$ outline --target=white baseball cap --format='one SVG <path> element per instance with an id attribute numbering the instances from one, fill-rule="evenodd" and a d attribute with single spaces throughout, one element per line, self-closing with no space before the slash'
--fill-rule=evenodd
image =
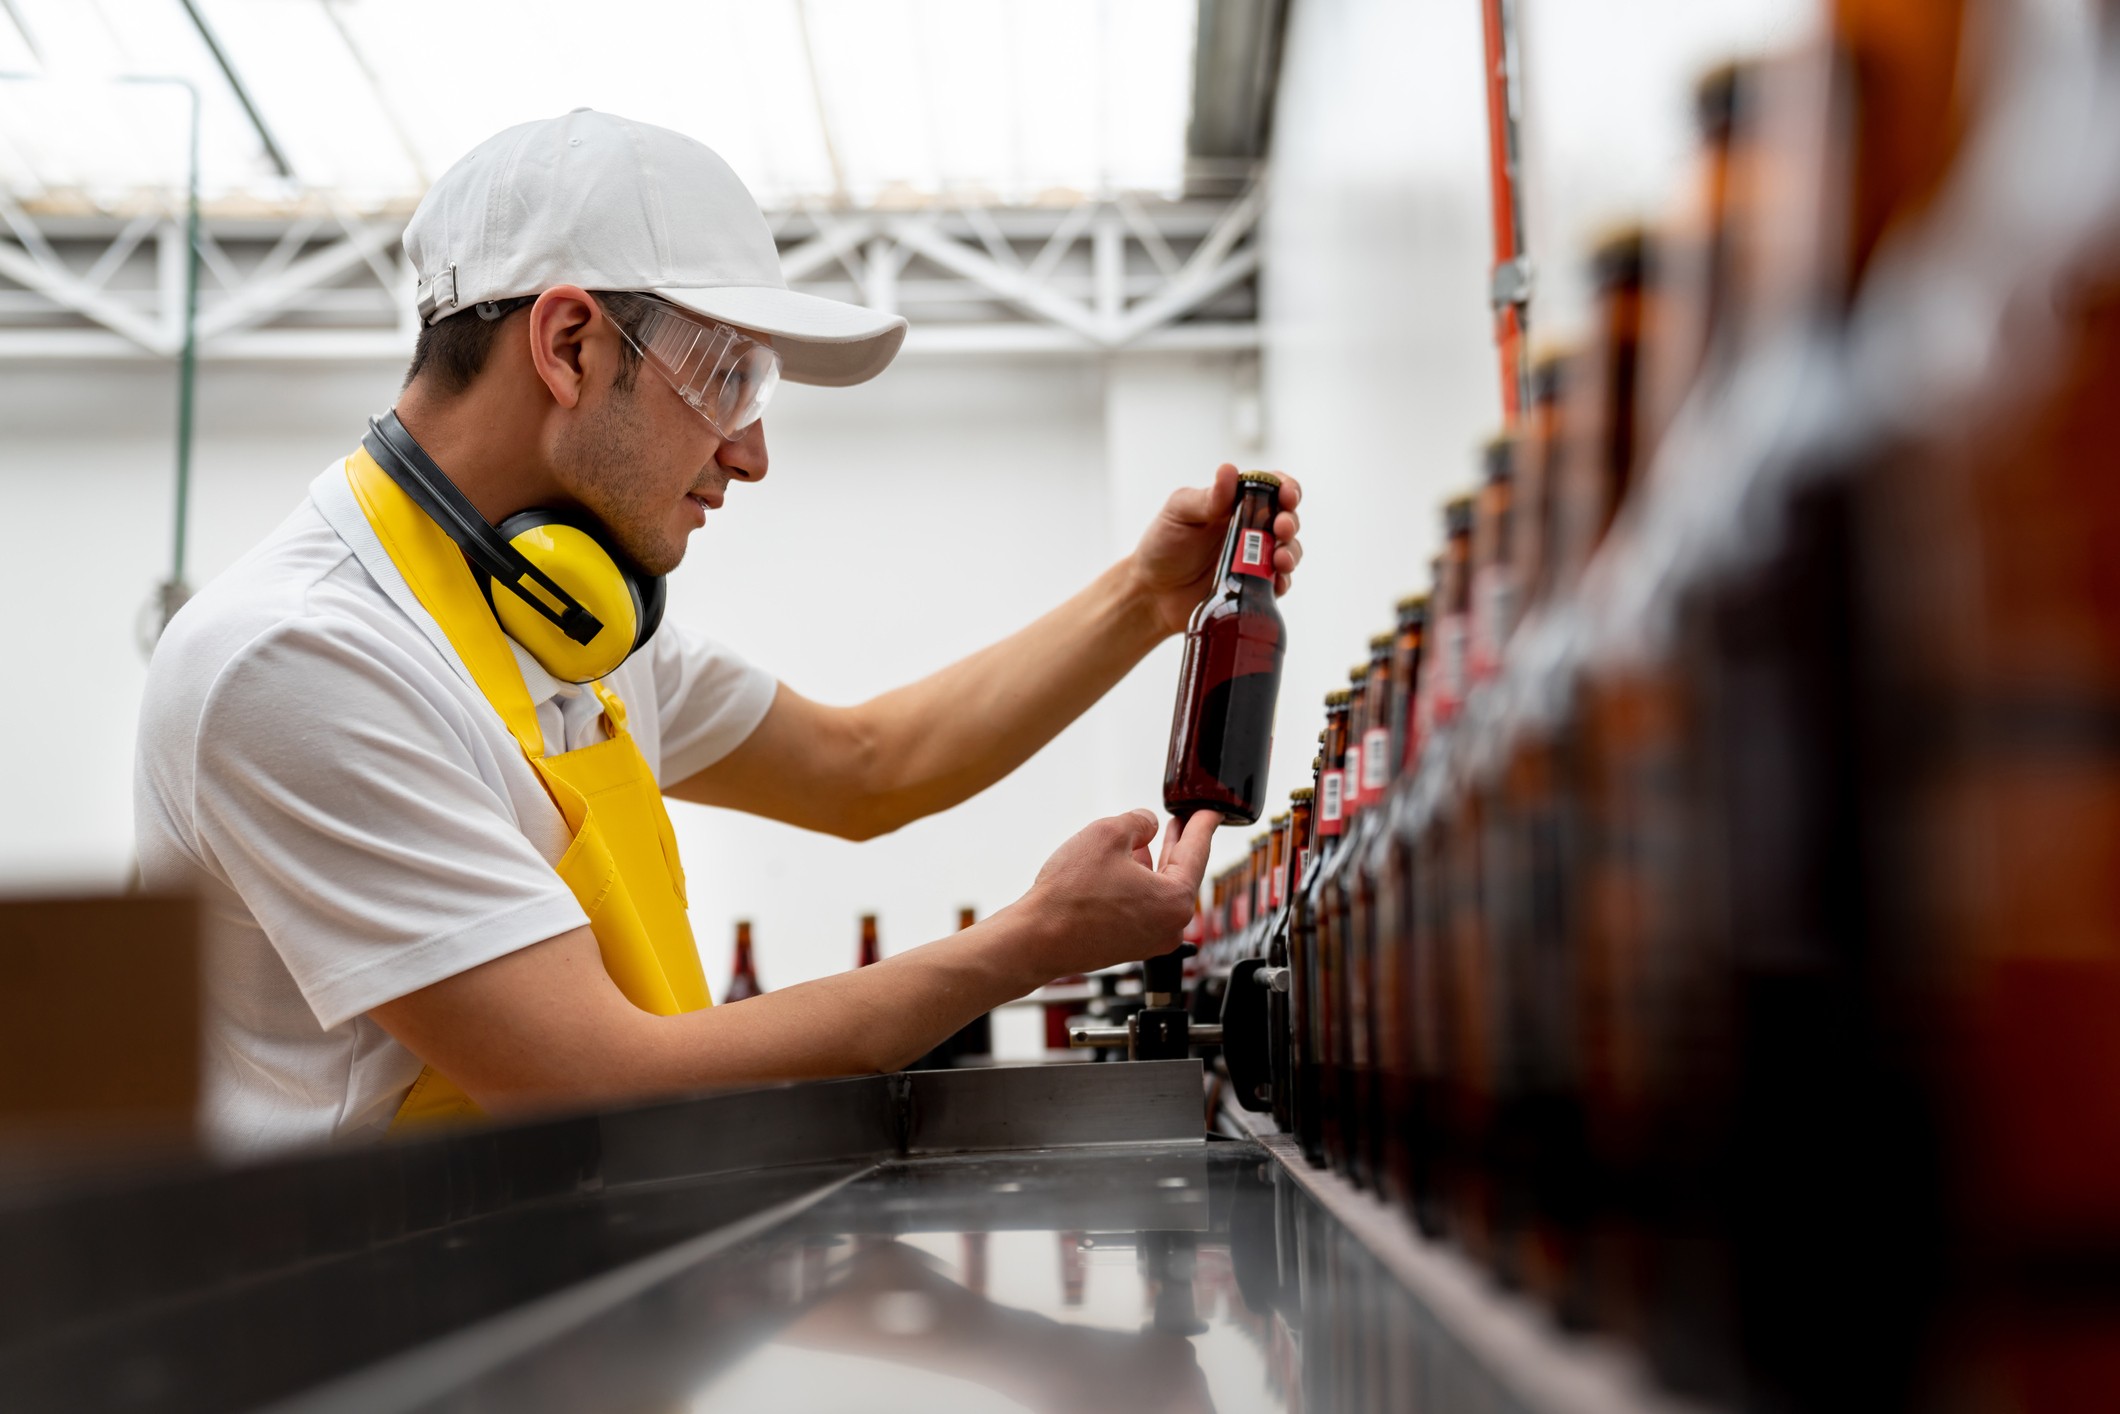
<path id="1" fill-rule="evenodd" d="M 787 289 L 772 234 L 758 205 L 727 163 L 705 145 L 674 131 L 582 108 L 560 117 L 513 126 L 480 144 L 443 173 L 422 199 L 404 233 L 404 247 L 417 272 L 419 317 L 426 324 L 486 302 L 535 295 L 555 285 L 649 292 L 716 320 L 770 336 L 786 378 L 799 383 L 846 387 L 878 375 L 893 359 L 907 332 L 904 318 Z"/>

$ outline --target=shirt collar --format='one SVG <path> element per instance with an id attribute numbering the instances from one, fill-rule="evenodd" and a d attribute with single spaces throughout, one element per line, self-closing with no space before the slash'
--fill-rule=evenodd
<path id="1" fill-rule="evenodd" d="M 540 706 L 556 697 L 565 700 L 579 696 L 583 690 L 580 685 L 559 680 L 541 665 L 525 648 L 510 637 L 507 642 L 520 670 L 524 685 L 534 706 Z"/>

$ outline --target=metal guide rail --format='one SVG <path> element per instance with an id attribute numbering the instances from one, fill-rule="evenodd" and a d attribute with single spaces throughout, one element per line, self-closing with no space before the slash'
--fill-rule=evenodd
<path id="1" fill-rule="evenodd" d="M 1409 1408 L 1588 1411 L 1652 1405 L 1597 1362 L 1526 1326 L 1498 1343 L 1451 1292 L 1410 1276 L 1376 1232 L 1258 1141 L 1203 1133 L 1199 1061 L 950 1070 L 784 1086 L 225 1169 L 197 1162 L 0 1193 L 0 1406 L 12 1410 L 846 1409 L 1377 1410 Z M 1525 1358 L 1549 1377 L 1523 1379 Z"/>

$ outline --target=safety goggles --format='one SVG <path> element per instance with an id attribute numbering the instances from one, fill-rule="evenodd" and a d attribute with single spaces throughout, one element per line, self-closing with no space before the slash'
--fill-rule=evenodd
<path id="1" fill-rule="evenodd" d="M 630 330 L 614 319 L 621 335 L 724 440 L 734 440 L 761 417 L 780 379 L 781 359 L 776 350 L 725 324 L 688 313 L 656 300 Z"/>

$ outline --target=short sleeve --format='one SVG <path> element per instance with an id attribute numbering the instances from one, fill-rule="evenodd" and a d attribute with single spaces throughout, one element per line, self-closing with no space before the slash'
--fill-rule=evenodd
<path id="1" fill-rule="evenodd" d="M 778 685 L 775 677 L 730 650 L 680 625 L 666 621 L 648 647 L 660 725 L 659 784 L 667 788 L 721 759 L 747 739 L 770 710 Z"/>
<path id="2" fill-rule="evenodd" d="M 218 677 L 204 702 L 193 781 L 193 819 L 197 847 L 251 910 L 322 1026 L 332 1028 L 384 1002 L 586 923 L 587 916 L 522 829 L 491 755 L 462 702 L 430 682 L 435 665 L 415 661 L 401 646 L 351 623 L 312 618 L 284 623 L 245 648 Z"/>

